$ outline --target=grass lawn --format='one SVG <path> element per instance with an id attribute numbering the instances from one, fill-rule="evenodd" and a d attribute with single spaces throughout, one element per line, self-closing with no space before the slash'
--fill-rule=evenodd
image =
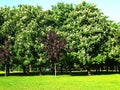
<path id="1" fill-rule="evenodd" d="M 120 90 L 120 75 L 118 74 L 113 74 L 109 75 L 101 75 L 85 76 L 78 76 L 62 75 L 56 76 L 56 77 L 51 75 L 39 76 L 10 76 L 6 77 L 0 76 L 0 90 Z"/>

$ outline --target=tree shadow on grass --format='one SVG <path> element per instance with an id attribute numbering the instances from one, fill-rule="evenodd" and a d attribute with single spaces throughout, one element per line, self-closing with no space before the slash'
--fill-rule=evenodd
<path id="1" fill-rule="evenodd" d="M 88 76 L 87 72 L 83 71 L 85 72 L 75 71 L 76 72 L 72 71 L 74 72 L 69 73 L 71 72 L 62 72 L 64 73 L 57 72 L 57 76 L 67 75 L 74 76 Z M 38 72 L 31 72 L 27 74 L 28 73 L 25 74 L 21 72 L 15 72 L 13 73 L 13 72 L 8 75 L 9 76 L 40 76 Z M 107 72 L 103 71 L 105 72 L 91 72 L 92 77 L 94 75 L 107 75 L 116 74 L 120 74 L 120 73 L 116 72 Z M 53 75 L 53 76 L 55 75 L 50 72 L 43 72 L 41 76 L 49 75 Z M 5 74 L 0 74 L 0 76 L 5 76 Z"/>
<path id="2" fill-rule="evenodd" d="M 107 75 L 116 74 L 120 74 L 120 73 L 116 72 L 91 72 L 92 77 L 94 75 Z M 87 72 L 72 72 L 71 76 L 88 76 Z"/>

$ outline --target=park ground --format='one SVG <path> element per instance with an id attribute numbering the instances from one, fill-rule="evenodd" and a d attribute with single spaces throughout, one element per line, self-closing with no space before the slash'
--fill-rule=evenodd
<path id="1" fill-rule="evenodd" d="M 120 74 L 108 74 L 104 75 L 90 75 L 92 76 L 83 75 L 79 76 L 79 75 L 74 76 L 68 75 L 59 75 L 55 77 L 54 75 L 50 75 L 36 76 L 11 76 L 3 77 L 5 76 L 0 76 L 0 90 L 120 90 Z"/>

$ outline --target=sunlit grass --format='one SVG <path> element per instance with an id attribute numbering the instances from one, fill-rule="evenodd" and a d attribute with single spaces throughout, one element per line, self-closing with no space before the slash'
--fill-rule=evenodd
<path id="1" fill-rule="evenodd" d="M 1 76 L 0 79 L 0 90 L 120 90 L 120 75 L 118 74 L 114 74 L 110 75 L 102 75 L 86 76 L 73 76 L 65 75 L 55 76 L 57 77 L 53 76 L 46 75 L 44 76 L 11 76 L 5 77 Z"/>
<path id="2" fill-rule="evenodd" d="M 4 71 L 0 71 L 0 74 L 5 74 L 5 72 Z"/>

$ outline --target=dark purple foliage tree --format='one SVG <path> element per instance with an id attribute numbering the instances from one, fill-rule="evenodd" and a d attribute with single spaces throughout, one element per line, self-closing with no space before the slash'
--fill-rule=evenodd
<path id="1" fill-rule="evenodd" d="M 6 77 L 9 73 L 9 62 L 10 58 L 9 53 L 9 49 L 8 51 L 9 46 L 8 41 L 5 41 L 4 46 L 4 48 L 0 48 L 0 62 L 5 65 L 5 75 Z"/>
<path id="2" fill-rule="evenodd" d="M 56 63 L 60 62 L 60 59 L 63 55 L 64 50 L 65 52 L 64 48 L 66 44 L 66 40 L 64 39 L 60 40 L 60 39 L 57 34 L 53 31 L 50 31 L 47 35 L 47 37 L 41 38 L 41 41 L 45 44 L 45 48 L 44 49 L 47 53 L 46 57 L 47 55 L 47 57 L 50 61 L 52 65 L 52 73 L 54 73 L 56 77 L 56 64 Z"/>

